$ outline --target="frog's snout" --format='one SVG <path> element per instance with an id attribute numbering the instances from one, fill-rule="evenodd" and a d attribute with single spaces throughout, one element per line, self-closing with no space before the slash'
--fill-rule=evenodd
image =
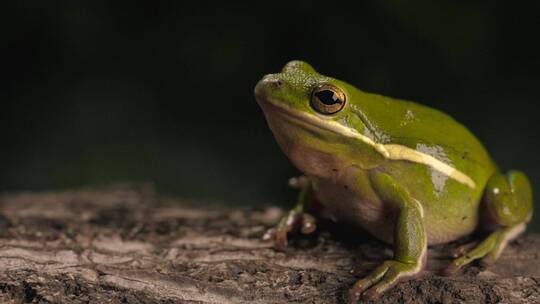
<path id="1" fill-rule="evenodd" d="M 264 85 L 274 88 L 279 88 L 283 86 L 283 80 L 280 79 L 280 77 L 278 77 L 278 74 L 268 74 L 263 77 L 259 83 L 264 83 Z"/>
<path id="2" fill-rule="evenodd" d="M 278 74 L 268 74 L 263 77 L 257 84 L 254 91 L 256 96 L 258 97 L 262 97 L 269 94 L 270 93 L 283 87 L 284 86 L 284 82 L 276 75 Z"/>

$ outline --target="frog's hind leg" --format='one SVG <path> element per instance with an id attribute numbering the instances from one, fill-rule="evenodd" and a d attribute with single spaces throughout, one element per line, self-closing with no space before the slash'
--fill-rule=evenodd
<path id="1" fill-rule="evenodd" d="M 526 230 L 526 225 L 532 216 L 532 193 L 529 181 L 525 174 L 517 171 L 511 171 L 505 176 L 498 173 L 491 177 L 486 186 L 483 199 L 483 214 L 494 229 L 485 239 L 472 249 L 453 261 L 445 271 L 446 274 L 452 274 L 458 271 L 464 266 L 477 259 L 482 259 L 483 264 L 490 264 L 496 261 L 499 256 L 508 243 L 510 241 Z"/>
<path id="2" fill-rule="evenodd" d="M 486 264 L 491 264 L 499 257 L 502 251 L 506 246 L 508 242 L 516 237 L 524 231 L 526 227 L 526 223 L 522 223 L 512 227 L 500 228 L 493 232 L 479 244 L 471 250 L 465 253 L 461 256 L 453 261 L 443 272 L 447 275 L 452 275 L 456 273 L 464 266 L 478 259 L 482 259 L 482 262 Z"/>

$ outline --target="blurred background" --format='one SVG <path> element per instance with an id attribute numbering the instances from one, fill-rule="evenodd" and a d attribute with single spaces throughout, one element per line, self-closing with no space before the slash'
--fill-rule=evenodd
<path id="1" fill-rule="evenodd" d="M 321 72 L 349 82 L 364 90 L 416 101 L 445 111 L 466 125 L 481 139 L 503 170 L 512 168 L 523 169 L 530 177 L 540 198 L 540 140 L 538 123 L 540 68 L 538 34 L 540 27 L 540 2 L 534 1 L 512 5 L 505 1 L 357 1 L 355 8 L 345 2 L 333 1 L 322 4 L 306 1 L 236 3 L 195 1 L 153 1 L 142 4 L 131 1 L 89 1 L 46 2 L 9 1 L 0 12 L 2 24 L 0 101 L 0 191 L 46 190 L 129 181 L 153 182 L 160 193 L 231 205 L 253 206 L 259 204 L 290 205 L 296 194 L 285 185 L 287 178 L 298 174 L 278 148 L 253 97 L 253 87 L 263 74 L 277 71 L 290 59 L 305 59 Z M 534 229 L 540 231 L 540 213 L 536 214 Z"/>

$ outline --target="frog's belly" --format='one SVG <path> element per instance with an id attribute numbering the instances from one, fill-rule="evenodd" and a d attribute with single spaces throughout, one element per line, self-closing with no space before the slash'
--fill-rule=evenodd
<path id="1" fill-rule="evenodd" d="M 340 222 L 363 228 L 377 238 L 388 243 L 393 243 L 394 228 L 398 212 L 393 206 L 380 200 L 376 195 L 371 195 L 364 193 L 357 193 L 345 188 L 347 181 L 338 181 L 315 179 L 313 183 L 315 196 L 323 207 L 322 216 L 330 219 L 336 222 Z M 472 217 L 463 222 L 459 218 L 459 226 L 457 223 L 458 219 L 444 219 L 435 214 L 431 214 L 431 210 L 424 208 L 424 222 L 428 243 L 429 245 L 449 242 L 470 233 L 474 230 L 477 221 L 476 217 Z"/>
<path id="2" fill-rule="evenodd" d="M 351 190 L 345 188 L 346 183 L 337 183 L 327 180 L 318 180 L 313 183 L 315 196 L 323 207 L 322 216 L 336 222 L 350 225 L 362 228 L 366 230 L 376 237 L 388 243 L 392 243 L 393 237 L 393 230 L 395 219 L 395 213 L 390 206 L 386 205 L 375 197 L 358 195 Z"/>

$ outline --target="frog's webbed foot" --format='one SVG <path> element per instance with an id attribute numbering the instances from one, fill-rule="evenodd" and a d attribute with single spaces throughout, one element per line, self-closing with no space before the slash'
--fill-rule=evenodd
<path id="1" fill-rule="evenodd" d="M 287 246 L 288 242 L 287 238 L 288 234 L 292 232 L 297 229 L 303 234 L 309 234 L 313 233 L 316 229 L 316 222 L 315 218 L 311 215 L 307 213 L 297 211 L 293 209 L 289 211 L 287 215 L 282 218 L 277 226 L 268 230 L 263 236 L 263 241 L 273 242 L 277 249 L 282 249 Z"/>
<path id="2" fill-rule="evenodd" d="M 492 233 L 484 240 L 472 249 L 467 251 L 459 257 L 453 260 L 447 268 L 443 270 L 443 274 L 448 275 L 452 275 L 460 271 L 461 268 L 477 259 L 481 259 L 481 264 L 485 265 L 489 265 L 494 263 L 500 255 L 503 250 L 506 246 L 508 242 L 523 232 L 527 225 L 523 223 L 516 226 L 504 228 L 498 230 Z"/>
<path id="3" fill-rule="evenodd" d="M 366 277 L 356 282 L 349 292 L 349 303 L 356 303 L 361 297 L 367 299 L 373 299 L 379 296 L 385 291 L 397 283 L 399 279 L 411 277 L 417 274 L 421 271 L 421 264 L 415 262 L 413 263 L 406 263 L 394 260 L 388 260 L 374 270 Z"/>
<path id="4" fill-rule="evenodd" d="M 486 216 L 489 221 L 497 225 L 497 228 L 482 241 L 471 249 L 464 249 L 465 253 L 460 256 L 451 263 L 442 273 L 449 275 L 455 274 L 464 266 L 480 258 L 483 265 L 489 265 L 495 262 L 510 240 L 514 239 L 525 230 L 526 224 L 530 219 L 532 215 L 532 196 L 530 184 L 527 178 L 523 173 L 516 171 L 511 171 L 505 176 L 498 173 L 492 176 L 489 180 L 484 193 L 483 202 L 485 205 Z"/>
<path id="5" fill-rule="evenodd" d="M 450 257 L 453 258 L 458 258 L 463 256 L 473 248 L 477 246 L 475 245 L 478 245 L 478 241 L 473 241 L 460 245 L 452 250 L 450 253 Z"/>
<path id="6" fill-rule="evenodd" d="M 311 187 L 311 183 L 307 177 L 301 176 L 302 177 L 291 178 L 289 181 L 289 186 L 295 189 L 299 189 L 300 191 L 295 207 L 291 210 L 282 218 L 277 226 L 268 230 L 263 236 L 263 241 L 273 242 L 276 248 L 281 249 L 285 248 L 288 243 L 287 237 L 289 233 L 298 230 L 303 234 L 312 234 L 316 229 L 316 220 L 312 215 L 304 211 L 309 201 L 312 189 Z"/>

